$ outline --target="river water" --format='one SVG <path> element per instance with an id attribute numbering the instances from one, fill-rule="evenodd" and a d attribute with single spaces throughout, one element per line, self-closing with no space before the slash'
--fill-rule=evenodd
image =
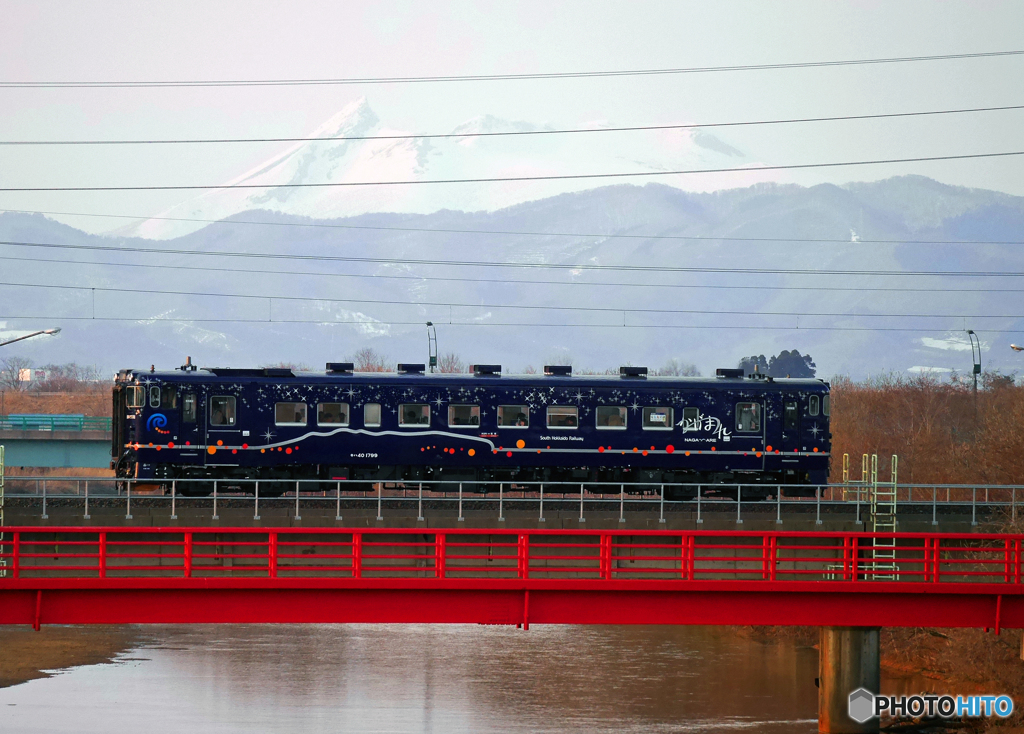
<path id="1" fill-rule="evenodd" d="M 142 628 L 147 642 L 110 663 L 71 669 L 53 677 L 0 690 L 0 731 L 22 734 L 179 733 L 204 734 L 330 732 L 710 732 L 816 732 L 817 651 L 788 642 L 764 644 L 734 635 L 728 628 L 537 626 L 525 631 L 509 627 L 457 625 L 214 625 Z"/>

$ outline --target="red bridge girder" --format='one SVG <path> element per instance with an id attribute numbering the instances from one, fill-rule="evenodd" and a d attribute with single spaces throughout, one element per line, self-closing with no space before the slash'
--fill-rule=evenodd
<path id="1" fill-rule="evenodd" d="M 988 627 L 1024 627 L 1021 536 L 980 534 L 899 534 L 726 531 L 649 531 L 466 529 L 45 528 L 4 528 L 0 549 L 0 624 L 181 623 L 291 623 L 674 624 Z"/>

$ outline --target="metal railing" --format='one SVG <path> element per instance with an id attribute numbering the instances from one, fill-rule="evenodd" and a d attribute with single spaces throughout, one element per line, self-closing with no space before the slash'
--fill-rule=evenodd
<path id="1" fill-rule="evenodd" d="M 98 431 L 111 432 L 112 421 L 111 417 L 92 417 L 80 415 L 51 415 L 21 414 L 0 416 L 0 431 Z"/>
<path id="2" fill-rule="evenodd" d="M 219 511 L 227 502 L 233 510 L 251 506 L 255 522 L 261 520 L 261 507 L 286 507 L 299 520 L 303 508 L 335 509 L 335 522 L 343 521 L 343 509 L 376 509 L 376 518 L 383 521 L 386 511 L 407 514 L 415 507 L 417 520 L 425 520 L 425 508 L 440 514 L 457 514 L 458 522 L 464 521 L 466 512 L 487 513 L 500 523 L 506 520 L 506 510 L 534 514 L 537 522 L 546 522 L 545 510 L 578 513 L 579 523 L 585 523 L 588 509 L 606 514 L 617 510 L 619 522 L 626 522 L 627 510 L 657 513 L 660 523 L 681 510 L 692 514 L 699 525 L 710 512 L 720 519 L 724 513 L 735 513 L 735 523 L 742 526 L 745 516 L 763 520 L 774 514 L 775 524 L 784 524 L 783 517 L 799 514 L 803 519 L 814 513 L 816 524 L 822 524 L 822 515 L 840 513 L 857 522 L 870 522 L 870 504 L 855 493 L 844 493 L 844 484 L 826 485 L 653 484 L 642 487 L 620 483 L 407 481 L 370 483 L 351 480 L 275 480 L 180 479 L 167 481 L 92 477 L 7 477 L 6 495 L 9 508 L 37 504 L 42 520 L 49 520 L 48 509 L 55 502 L 81 504 L 83 519 L 90 519 L 90 502 L 123 507 L 127 521 L 133 519 L 132 508 L 142 503 L 150 512 L 166 512 L 168 520 L 177 520 L 179 508 L 188 507 L 209 511 L 211 520 L 219 521 Z M 932 525 L 938 525 L 939 513 L 970 514 L 972 525 L 977 525 L 979 512 L 1003 511 L 1012 523 L 1024 502 L 1024 485 L 903 485 L 895 488 L 901 511 L 931 518 Z"/>
<path id="3" fill-rule="evenodd" d="M 859 582 L 894 583 L 891 571 L 878 572 L 871 552 L 876 545 L 892 546 L 900 569 L 898 581 L 951 587 L 982 583 L 1020 586 L 1022 579 L 1022 535 L 919 533 L 888 534 L 841 532 L 506 530 L 339 529 L 149 528 L 21 527 L 12 527 L 0 547 L 0 557 L 9 563 L 10 575 L 0 586 L 28 579 L 93 579 L 99 582 L 139 578 L 157 586 L 161 580 L 242 578 L 359 580 L 488 579 L 493 581 L 547 579 L 718 581 L 839 581 L 855 588 Z"/>

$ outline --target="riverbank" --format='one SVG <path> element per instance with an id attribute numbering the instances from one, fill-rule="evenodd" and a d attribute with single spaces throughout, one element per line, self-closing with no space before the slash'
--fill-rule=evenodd
<path id="1" fill-rule="evenodd" d="M 37 632 L 26 626 L 0 626 L 0 688 L 17 685 L 31 680 L 50 677 L 57 671 L 73 667 L 110 662 L 118 655 L 134 648 L 143 641 L 143 634 L 136 627 L 122 626 L 44 626 Z"/>
<path id="2" fill-rule="evenodd" d="M 1024 732 L 1024 661 L 1020 660 L 1022 629 L 1001 630 L 1000 635 L 975 629 L 882 628 L 880 639 L 882 677 L 927 679 L 935 683 L 931 690 L 954 694 L 1007 694 L 1013 699 L 1017 708 L 1008 721 L 1005 726 L 996 728 L 1001 733 Z M 740 628 L 740 634 L 766 643 L 781 642 L 818 647 L 819 631 L 816 627 L 755 627 Z"/>

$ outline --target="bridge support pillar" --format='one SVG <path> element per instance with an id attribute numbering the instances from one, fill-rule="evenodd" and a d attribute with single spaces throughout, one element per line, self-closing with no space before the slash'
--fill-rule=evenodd
<path id="1" fill-rule="evenodd" d="M 879 719 L 873 718 L 864 723 L 858 723 L 849 717 L 850 694 L 861 687 L 875 694 L 879 693 L 880 665 L 879 628 L 861 627 L 821 627 L 820 632 L 819 661 L 819 732 L 823 734 L 859 734 L 868 732 L 875 733 L 879 732 Z"/>

